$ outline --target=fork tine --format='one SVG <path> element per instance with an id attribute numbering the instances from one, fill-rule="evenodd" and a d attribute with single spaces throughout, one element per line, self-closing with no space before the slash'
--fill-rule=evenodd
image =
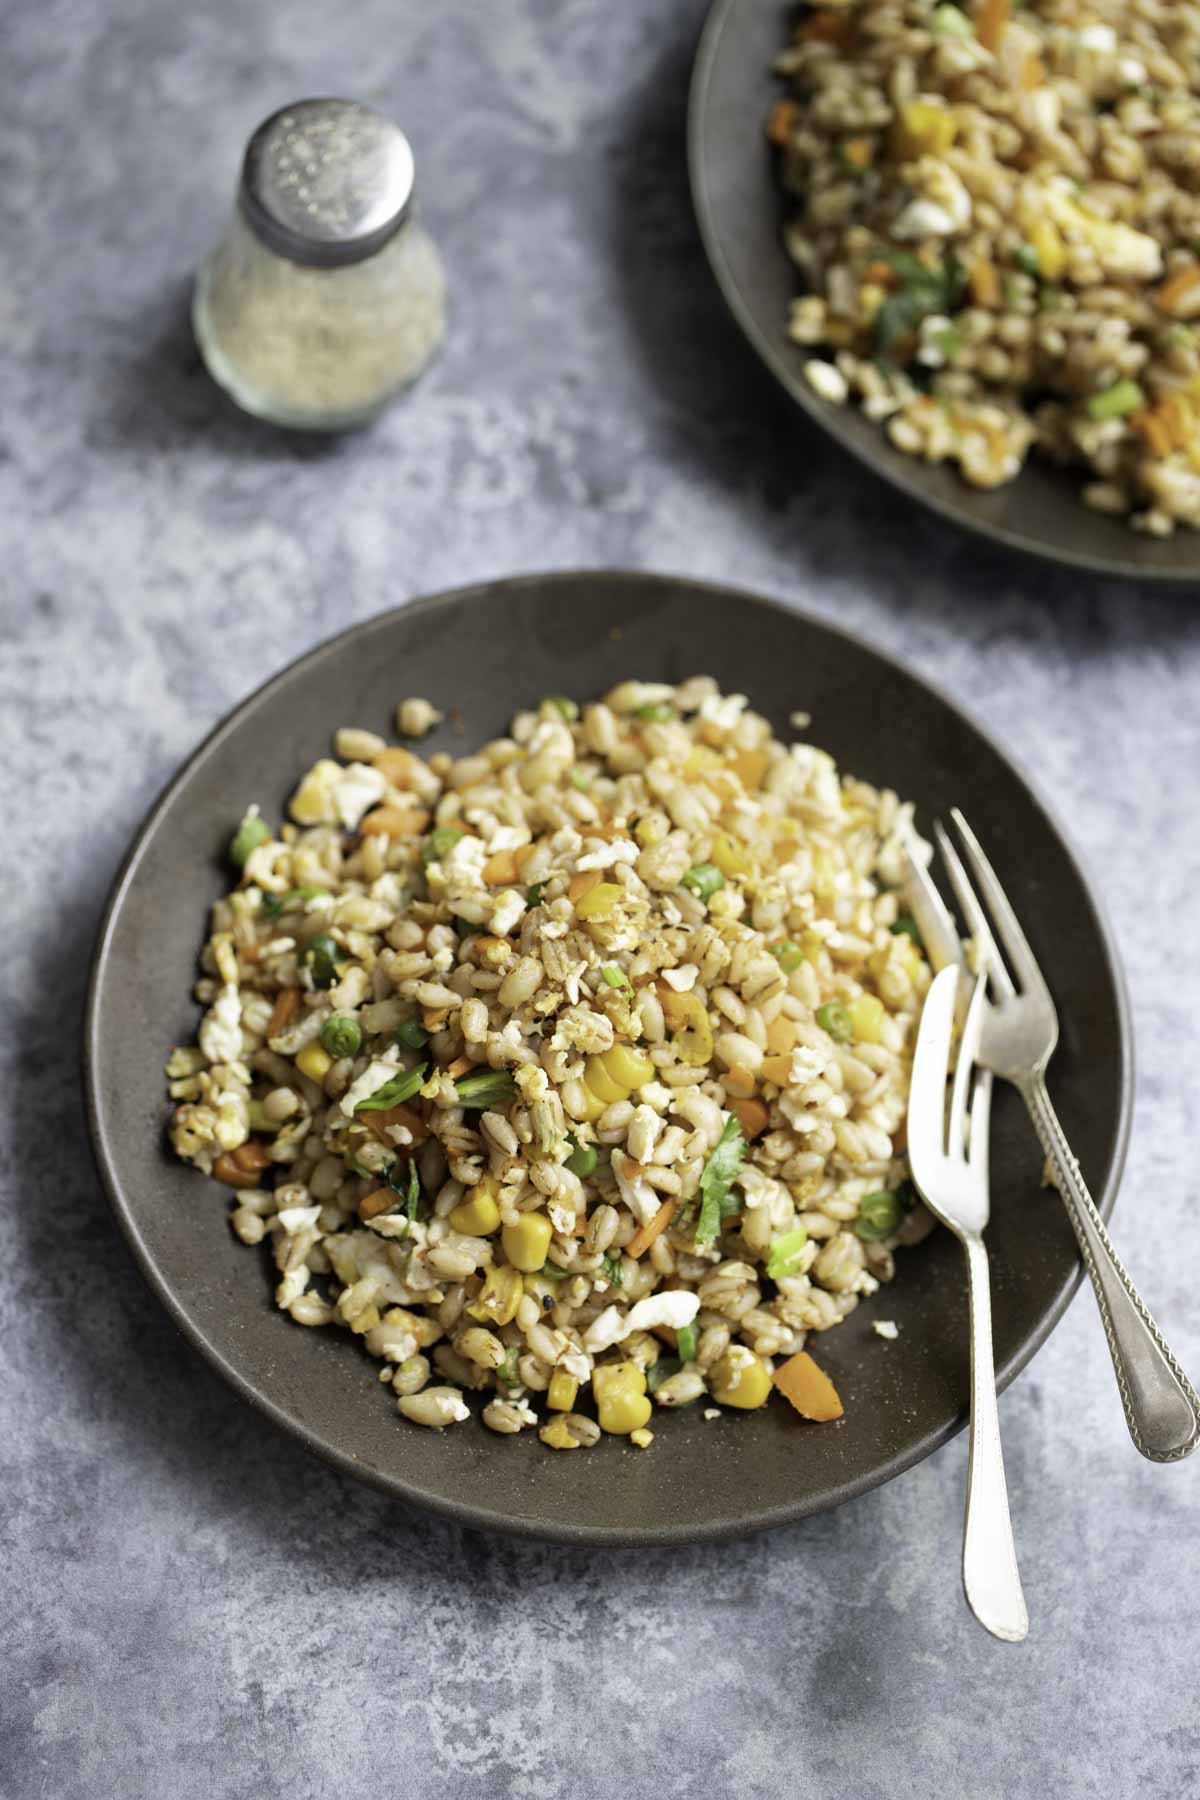
<path id="1" fill-rule="evenodd" d="M 1017 918 L 990 864 L 960 809 L 952 808 L 951 814 L 962 842 L 976 883 L 995 923 L 1002 945 L 1017 978 L 1026 989 L 1048 992 L 1039 967 Z"/>
<path id="2" fill-rule="evenodd" d="M 913 849 L 910 837 L 906 834 L 902 851 L 905 869 L 903 888 L 904 899 L 915 919 L 926 950 L 935 969 L 962 962 L 963 952 L 957 924 L 933 881 L 925 864 L 918 859 Z"/>
<path id="3" fill-rule="evenodd" d="M 907 1142 L 910 1165 L 918 1188 L 926 1188 L 944 1160 L 945 1085 L 948 1071 L 958 977 L 957 967 L 948 967 L 935 977 L 926 996 L 914 1054 L 907 1114 Z"/>
<path id="4" fill-rule="evenodd" d="M 968 931 L 977 942 L 983 966 L 990 976 L 998 998 L 1010 997 L 1016 990 L 997 949 L 988 921 L 955 848 L 941 824 L 937 821 L 934 828 L 939 850 L 967 924 Z"/>
<path id="5" fill-rule="evenodd" d="M 960 1040 L 951 1100 L 948 1136 L 949 1154 L 957 1158 L 966 1155 L 966 1136 L 965 1129 L 968 1095 L 972 1085 L 972 1076 L 979 1044 L 987 976 L 980 975 L 975 981 Z"/>
<path id="6" fill-rule="evenodd" d="M 993 1082 L 991 1072 L 977 1065 L 971 1105 L 970 1124 L 969 1161 L 977 1180 L 986 1186 L 988 1179 L 990 1107 Z"/>

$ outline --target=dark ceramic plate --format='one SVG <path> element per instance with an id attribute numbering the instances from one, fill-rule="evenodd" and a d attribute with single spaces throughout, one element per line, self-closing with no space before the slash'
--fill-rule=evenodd
<path id="1" fill-rule="evenodd" d="M 756 1414 L 705 1421 L 700 1407 L 655 1418 L 656 1444 L 644 1453 L 612 1440 L 575 1455 L 548 1454 L 532 1434 L 500 1439 L 475 1422 L 439 1436 L 402 1422 L 370 1363 L 346 1337 L 299 1329 L 272 1308 L 267 1264 L 235 1241 L 226 1222 L 228 1192 L 171 1159 L 165 1147 L 163 1059 L 197 1024 L 189 994 L 209 903 L 228 885 L 221 853 L 247 801 L 278 813 L 299 772 L 327 750 L 333 729 L 348 722 L 387 731 L 399 695 L 423 693 L 463 723 L 426 742 L 462 750 L 505 730 L 512 711 L 548 692 L 589 696 L 630 674 L 673 681 L 702 670 L 750 696 L 783 734 L 795 707 L 811 711 L 813 736 L 849 770 L 915 799 L 923 826 L 958 802 L 988 847 L 1052 982 L 1064 1026 L 1050 1081 L 1067 1132 L 1104 1212 L 1110 1209 L 1124 1152 L 1130 1093 L 1128 1029 L 1121 985 L 1108 935 L 1077 864 L 1040 802 L 999 750 L 944 698 L 866 645 L 814 619 L 735 591 L 647 574 L 578 573 L 514 578 L 411 604 L 353 629 L 300 660 L 244 702 L 197 751 L 151 811 L 119 875 L 99 939 L 86 1019 L 87 1086 L 95 1149 L 117 1217 L 149 1282 L 184 1332 L 241 1395 L 328 1460 L 402 1498 L 474 1525 L 597 1545 L 650 1545 L 719 1537 L 783 1523 L 842 1502 L 910 1467 L 960 1428 L 967 1385 L 967 1325 L 961 1253 L 944 1232 L 899 1259 L 899 1278 L 821 1341 L 819 1354 L 846 1401 L 845 1420 L 822 1428 L 800 1422 L 781 1401 Z M 996 1358 L 1003 1383 L 1013 1378 L 1059 1318 L 1080 1274 L 1064 1209 L 1040 1184 L 1041 1155 L 1014 1094 L 996 1096 L 993 1149 Z M 870 1330 L 873 1317 L 896 1319 L 900 1337 L 887 1344 Z"/>
<path id="2" fill-rule="evenodd" d="M 704 29 L 693 74 L 689 112 L 689 163 L 694 204 L 710 263 L 733 314 L 763 361 L 806 412 L 862 461 L 912 497 L 959 524 L 982 532 L 1007 546 L 1103 574 L 1194 581 L 1200 573 L 1200 538 L 1186 530 L 1165 541 L 1140 537 L 1120 521 L 1087 510 L 1078 496 L 1078 480 L 1039 461 L 1032 462 L 1015 482 L 989 493 L 971 489 L 948 467 L 929 466 L 895 451 L 880 429 L 851 406 L 837 407 L 816 397 L 803 376 L 803 365 L 811 353 L 784 335 L 789 302 L 799 290 L 799 275 L 783 249 L 781 229 L 786 212 L 762 129 L 767 109 L 783 90 L 771 73 L 772 59 L 786 43 L 792 7 L 777 0 L 716 0 Z"/>

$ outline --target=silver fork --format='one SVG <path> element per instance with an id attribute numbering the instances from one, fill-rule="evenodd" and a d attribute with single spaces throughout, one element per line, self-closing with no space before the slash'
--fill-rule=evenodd
<path id="1" fill-rule="evenodd" d="M 962 1243 L 966 1255 L 969 1289 L 971 1388 L 969 1453 L 962 1562 L 963 1588 L 972 1612 L 991 1634 L 1018 1643 L 1028 1634 L 1028 1618 L 1014 1548 L 1000 1437 L 994 1366 L 988 1260 L 982 1234 L 989 1218 L 988 1153 L 991 1075 L 974 1061 L 983 1020 L 986 977 L 977 978 L 964 1020 L 947 1121 L 946 1091 L 960 982 L 959 969 L 947 966 L 934 978 L 923 1008 L 914 1055 L 907 1121 L 908 1155 L 913 1178 L 928 1207 Z"/>
<path id="2" fill-rule="evenodd" d="M 1200 1400 L 1122 1265 L 1063 1132 L 1045 1087 L 1045 1069 L 1058 1040 L 1058 1020 L 1051 996 L 1020 925 L 991 866 L 960 811 L 951 810 L 973 881 L 944 829 L 935 825 L 938 845 L 970 934 L 975 938 L 995 996 L 983 1015 L 979 1062 L 1016 1086 L 1024 1099 L 1066 1205 L 1097 1298 L 1130 1434 L 1138 1450 L 1151 1461 L 1168 1462 L 1184 1458 L 1200 1445 Z M 937 933 L 936 892 L 928 876 L 910 856 L 910 875 L 933 892 L 924 894 L 925 913 Z M 999 953 L 986 913 L 993 920 L 1008 966 Z"/>

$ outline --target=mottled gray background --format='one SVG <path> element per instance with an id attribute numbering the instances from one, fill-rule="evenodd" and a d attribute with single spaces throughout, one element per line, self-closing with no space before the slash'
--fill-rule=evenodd
<path id="1" fill-rule="evenodd" d="M 75 1057 L 85 966 L 102 898 L 129 835 L 158 786 L 226 708 L 285 660 L 346 624 L 421 591 L 523 568 L 606 563 L 661 567 L 757 585 L 857 627 L 938 679 L 1044 778 L 1100 883 L 1130 975 L 1139 1062 L 1136 1116 L 1117 1234 L 1186 1362 L 1200 1367 L 1195 1106 L 1200 984 L 1194 949 L 1200 879 L 1200 610 L 1192 593 L 1153 595 L 1007 561 L 918 514 L 852 468 L 795 417 L 742 347 L 710 284 L 689 219 L 681 149 L 685 85 L 701 0 L 287 0 L 171 6 L 148 0 L 10 0 L 0 13 L 0 786 L 7 829 L 0 971 L 0 1178 L 4 1210 L 0 1410 L 0 1794 L 49 1800 L 357 1795 L 850 1797 L 1177 1796 L 1200 1793 L 1199 1464 L 1153 1469 L 1128 1444 L 1094 1307 L 1085 1294 L 1002 1406 L 1032 1633 L 1024 1649 L 998 1647 L 968 1619 L 956 1587 L 964 1444 L 847 1509 L 756 1542 L 652 1555 L 575 1554 L 456 1531 L 341 1480 L 245 1412 L 174 1334 L 115 1236 L 84 1146 Z M 244 136 L 274 106 L 311 90 L 356 93 L 405 120 L 454 283 L 454 335 L 436 371 L 370 435 L 327 447 L 289 441 L 234 416 L 198 369 L 184 314 L 190 272 L 222 225 Z"/>

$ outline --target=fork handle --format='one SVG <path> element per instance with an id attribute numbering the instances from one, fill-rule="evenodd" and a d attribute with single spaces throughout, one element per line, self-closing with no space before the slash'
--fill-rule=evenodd
<path id="1" fill-rule="evenodd" d="M 970 1437 L 962 1567 L 963 1588 L 973 1614 L 996 1638 L 1020 1643 L 1028 1633 L 1028 1618 L 1015 1552 L 1002 1452 L 995 1380 L 988 1257 L 981 1237 L 973 1234 L 963 1236 L 969 1279 L 971 1366 Z"/>
<path id="2" fill-rule="evenodd" d="M 1055 1177 L 1055 1183 L 1065 1203 L 1098 1302 L 1129 1431 L 1139 1452 L 1154 1462 L 1172 1462 L 1189 1455 L 1200 1443 L 1200 1400 L 1120 1261 L 1057 1117 L 1040 1074 L 1019 1085 Z"/>

